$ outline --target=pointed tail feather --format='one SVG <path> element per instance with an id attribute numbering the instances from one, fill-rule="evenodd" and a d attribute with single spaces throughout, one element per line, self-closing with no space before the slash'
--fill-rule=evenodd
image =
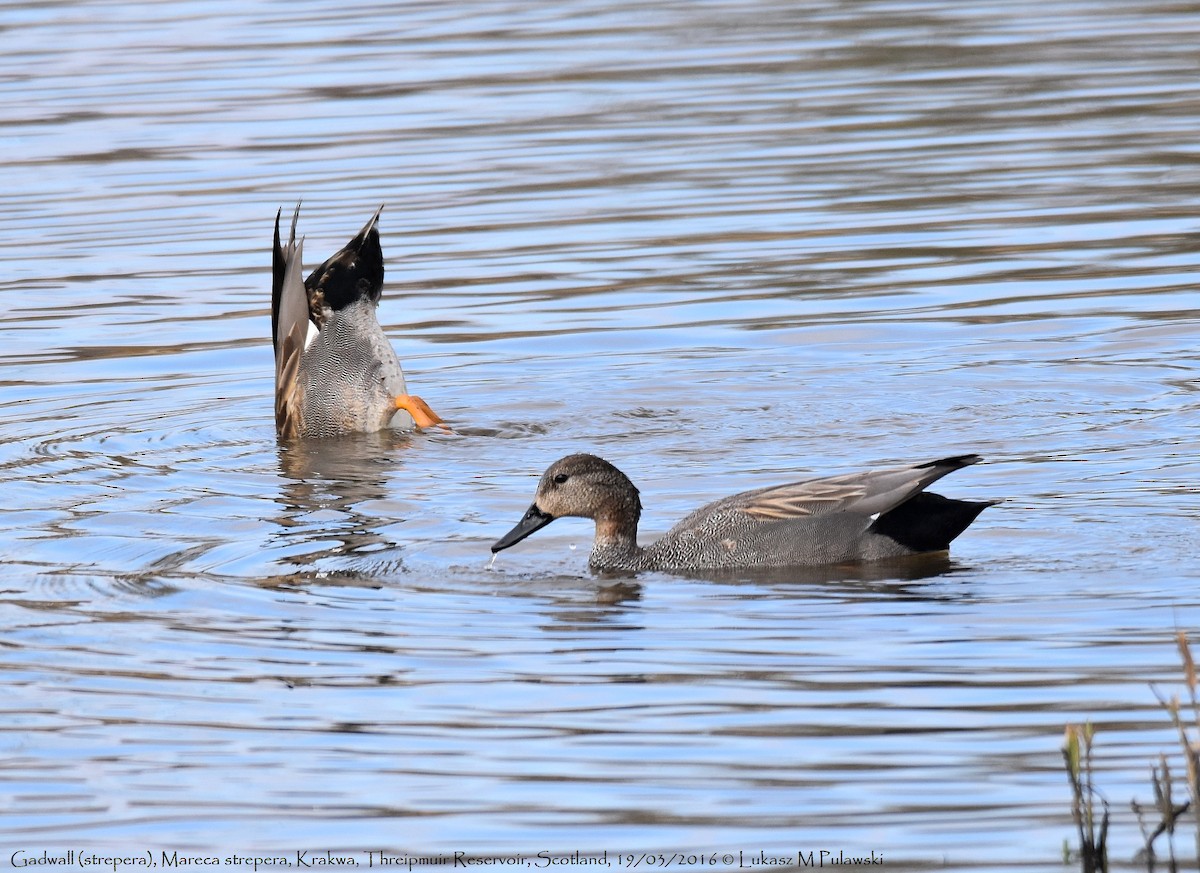
<path id="1" fill-rule="evenodd" d="M 362 244 L 366 240 L 370 232 L 377 224 L 385 204 L 382 204 L 371 217 L 355 237 L 351 244 L 357 241 L 359 248 Z"/>
<path id="2" fill-rule="evenodd" d="M 295 237 L 300 207 L 298 202 L 291 223 L 288 245 L 286 249 L 281 245 L 280 224 L 282 208 L 278 209 L 274 230 L 271 316 L 272 318 L 272 339 L 276 354 L 278 357 L 280 333 L 279 326 L 280 309 L 282 304 L 284 281 L 288 262 L 295 250 Z"/>
<path id="3" fill-rule="evenodd" d="M 308 331 L 309 313 L 307 294 L 302 277 L 302 254 L 303 240 L 296 241 L 295 232 L 299 209 L 298 205 L 293 219 L 290 237 L 286 247 L 281 245 L 279 231 L 279 213 L 276 220 L 274 243 L 272 299 L 272 332 L 276 363 L 275 409 L 277 429 L 281 435 L 290 436 L 298 430 L 300 400 L 299 365 Z"/>
<path id="4" fill-rule="evenodd" d="M 965 455 L 953 456 L 917 465 L 917 469 L 934 468 L 947 468 L 939 475 L 944 475 L 955 470 L 978 463 L 983 459 L 979 454 L 963 454 Z"/>

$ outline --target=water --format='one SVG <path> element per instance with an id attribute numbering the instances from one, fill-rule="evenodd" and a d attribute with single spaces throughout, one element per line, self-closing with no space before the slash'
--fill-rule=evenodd
<path id="1" fill-rule="evenodd" d="M 1063 839 L 1074 840 L 1059 750 L 1064 723 L 1097 723 L 1097 781 L 1113 805 L 1113 857 L 1127 862 L 1140 844 L 1128 798 L 1150 802 L 1147 768 L 1175 739 L 1150 686 L 1179 690 L 1175 629 L 1197 630 L 1197 241 L 1200 7 L 1186 3 L 714 2 L 640 4 L 601 0 L 546 4 L 128 3 L 7 3 L 0 12 L 0 201 L 0 494 L 0 864 L 18 851 L 132 856 L 339 853 L 522 855 L 604 852 L 621 868 L 627 855 L 705 853 L 710 871 L 746 869 L 756 853 L 881 853 L 890 869 L 1060 870 Z M 564 519 L 489 564 L 488 545 L 521 515 L 546 464 L 580 449 L 609 457 L 642 487 L 646 539 L 711 497 L 790 479 L 977 451 L 988 461 L 947 479 L 944 494 L 1007 502 L 984 513 L 946 559 L 872 568 L 616 580 L 587 572 L 588 524 Z M 454 434 L 374 435 L 295 450 L 275 443 L 267 303 L 271 221 L 298 200 L 310 265 L 342 245 L 380 203 L 388 279 L 380 315 L 417 392 L 454 425 Z"/>

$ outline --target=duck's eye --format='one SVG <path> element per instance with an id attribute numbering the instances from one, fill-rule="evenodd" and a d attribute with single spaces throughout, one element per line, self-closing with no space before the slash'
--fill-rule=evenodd
<path id="1" fill-rule="evenodd" d="M 569 478 L 569 474 L 560 473 L 554 476 L 552 481 L 557 485 L 564 484 Z"/>

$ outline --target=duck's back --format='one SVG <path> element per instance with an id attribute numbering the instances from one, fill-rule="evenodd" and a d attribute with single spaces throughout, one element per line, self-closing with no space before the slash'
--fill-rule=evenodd
<path id="1" fill-rule="evenodd" d="M 991 502 L 958 501 L 922 492 L 928 485 L 947 474 L 979 460 L 977 456 L 967 454 L 909 467 L 897 467 L 821 478 L 754 490 L 715 501 L 693 512 L 642 553 L 648 567 L 666 569 L 820 565 L 883 559 L 943 549 Z"/>

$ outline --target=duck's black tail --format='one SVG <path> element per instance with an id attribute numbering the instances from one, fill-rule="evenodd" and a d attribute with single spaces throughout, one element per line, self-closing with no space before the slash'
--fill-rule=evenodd
<path id="1" fill-rule="evenodd" d="M 950 543 L 968 527 L 984 509 L 1001 501 L 970 501 L 946 498 L 938 494 L 921 492 L 880 516 L 871 527 L 871 531 L 888 537 L 905 547 L 918 552 L 942 551 L 949 548 Z"/>

